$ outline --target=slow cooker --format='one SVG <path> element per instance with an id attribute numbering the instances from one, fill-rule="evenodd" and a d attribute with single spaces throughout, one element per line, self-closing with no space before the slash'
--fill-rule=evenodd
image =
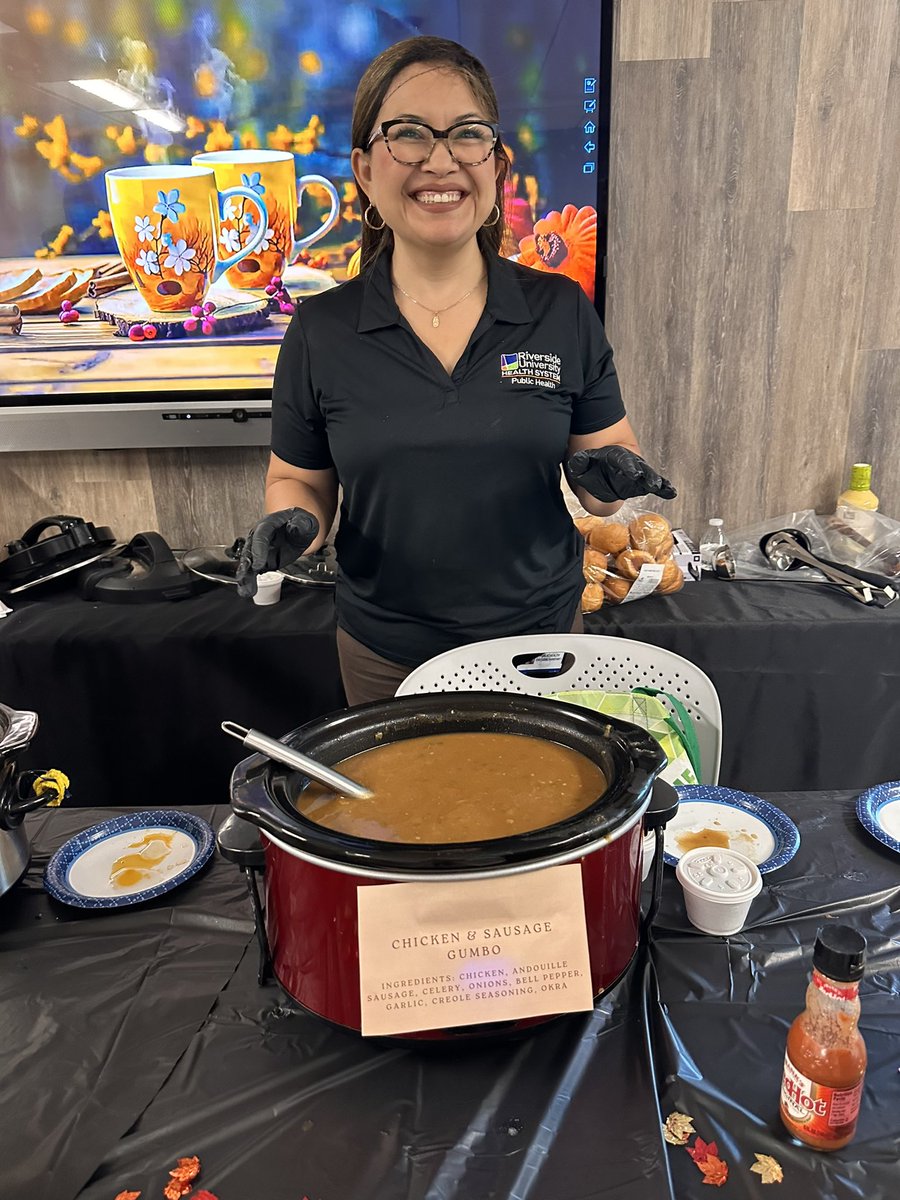
<path id="1" fill-rule="evenodd" d="M 22 772 L 17 769 L 17 759 L 28 747 L 38 727 L 38 715 L 30 711 L 14 710 L 0 703 L 0 896 L 15 884 L 27 868 L 30 858 L 30 843 L 23 823 L 26 814 L 48 803 L 52 797 L 52 791 L 36 796 L 31 786 L 40 773 L 36 771 Z"/>
<path id="2" fill-rule="evenodd" d="M 460 692 L 420 694 L 367 704 L 321 717 L 282 737 L 282 742 L 330 766 L 377 745 L 427 734 L 475 731 L 522 734 L 550 740 L 579 751 L 600 767 L 609 785 L 603 794 L 570 819 L 519 835 L 477 842 L 433 844 L 376 841 L 336 832 L 305 818 L 296 808 L 298 793 L 311 782 L 301 774 L 257 754 L 238 762 L 230 779 L 233 812 L 263 832 L 265 909 L 251 885 L 258 913 L 260 942 L 278 981 L 299 1005 L 333 1023 L 359 1032 L 361 1023 L 358 950 L 357 889 L 406 881 L 444 883 L 531 872 L 562 863 L 580 864 L 593 992 L 596 998 L 611 988 L 626 971 L 639 943 L 643 821 L 656 777 L 667 761 L 656 740 L 638 727 L 579 706 L 515 693 Z M 497 1023 L 427 1031 L 402 1036 L 429 1039 L 466 1038 L 499 1032 Z M 220 838 L 220 849 L 250 871 L 252 848 L 230 854 Z M 551 1018 L 537 1017 L 503 1024 L 522 1028 Z"/>

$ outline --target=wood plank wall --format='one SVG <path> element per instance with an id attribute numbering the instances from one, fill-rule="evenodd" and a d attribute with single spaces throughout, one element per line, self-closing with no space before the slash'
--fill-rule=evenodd
<path id="1" fill-rule="evenodd" d="M 722 515 L 730 527 L 797 508 L 830 509 L 853 460 L 873 461 L 883 512 L 900 516 L 900 0 L 618 0 L 616 30 L 607 324 L 629 408 L 646 454 L 678 483 L 681 495 L 667 513 L 695 533 L 710 515 Z M 176 547 L 228 542 L 253 521 L 261 508 L 265 453 L 258 449 L 201 449 L 0 454 L 0 541 L 7 541 L 39 517 L 61 510 L 111 525 L 120 537 L 156 528 Z"/>
<path id="2" fill-rule="evenodd" d="M 607 323 L 630 411 L 647 457 L 661 464 L 682 489 L 670 512 L 695 533 L 710 515 L 721 515 L 731 527 L 804 507 L 829 512 L 853 461 L 872 461 L 882 510 L 900 520 L 900 5 L 896 0 L 619 0 L 615 62 Z"/>

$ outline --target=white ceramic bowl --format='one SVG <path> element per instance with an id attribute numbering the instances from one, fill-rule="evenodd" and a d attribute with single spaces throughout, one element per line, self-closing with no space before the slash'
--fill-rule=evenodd
<path id="1" fill-rule="evenodd" d="M 697 847 L 682 855 L 676 867 L 676 875 L 683 890 L 688 920 L 703 933 L 726 936 L 739 932 L 744 926 L 752 901 L 762 888 L 762 878 L 757 866 L 746 856 L 730 849 L 711 847 Z"/>

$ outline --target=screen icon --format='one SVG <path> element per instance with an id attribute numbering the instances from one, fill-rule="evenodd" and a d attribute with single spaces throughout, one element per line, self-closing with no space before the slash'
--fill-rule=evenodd
<path id="1" fill-rule="evenodd" d="M 587 135 L 593 135 L 596 131 L 596 125 L 592 120 L 588 120 L 583 127 L 583 132 Z"/>
<path id="2" fill-rule="evenodd" d="M 596 87 L 597 81 L 595 77 L 584 77 L 584 93 L 587 95 L 592 95 L 596 93 Z"/>
<path id="3" fill-rule="evenodd" d="M 595 99 L 585 99 L 583 102 L 584 113 L 591 113 L 596 111 L 597 103 Z"/>
<path id="4" fill-rule="evenodd" d="M 596 163 L 592 161 L 588 161 L 583 164 L 583 174 L 593 174 L 596 170 Z"/>

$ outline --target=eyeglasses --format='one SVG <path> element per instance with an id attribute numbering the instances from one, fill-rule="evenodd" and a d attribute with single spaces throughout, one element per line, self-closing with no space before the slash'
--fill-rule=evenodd
<path id="1" fill-rule="evenodd" d="M 478 121 L 461 121 L 441 131 L 426 124 L 400 118 L 383 122 L 368 141 L 367 150 L 380 136 L 394 160 L 404 165 L 420 165 L 429 160 L 438 139 L 446 140 L 448 150 L 454 161 L 461 165 L 471 166 L 485 162 L 492 154 L 499 135 L 499 124 Z"/>

